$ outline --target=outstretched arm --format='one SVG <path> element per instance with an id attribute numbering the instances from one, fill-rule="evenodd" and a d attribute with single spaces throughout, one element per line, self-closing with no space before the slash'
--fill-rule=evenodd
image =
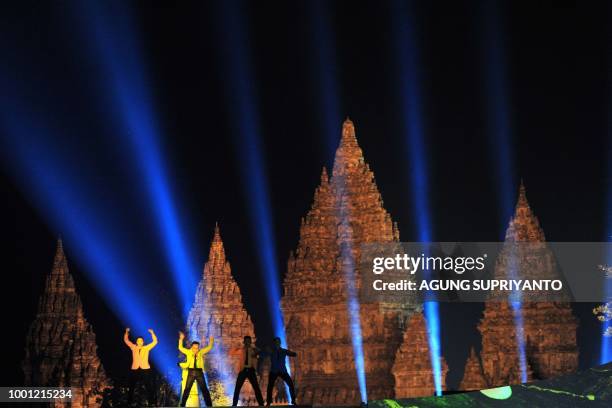
<path id="1" fill-rule="evenodd" d="M 123 339 L 126 345 L 130 348 L 131 348 L 135 347 L 134 343 L 132 343 L 129 339 L 129 334 L 130 328 L 126 328 Z"/>
<path id="2" fill-rule="evenodd" d="M 185 336 L 183 332 L 179 332 L 178 349 L 180 352 L 186 355 L 187 355 L 189 350 L 184 347 L 183 345 L 183 341 Z"/>
<path id="3" fill-rule="evenodd" d="M 285 349 L 286 355 L 290 356 L 291 357 L 296 357 L 297 355 L 297 353 L 289 350 Z"/>
<path id="4" fill-rule="evenodd" d="M 148 348 L 151 349 L 157 345 L 158 343 L 158 339 L 156 335 L 152 329 L 150 329 L 148 330 L 151 335 L 152 338 L 152 342 L 147 345 Z"/>
<path id="5" fill-rule="evenodd" d="M 202 353 L 205 354 L 209 352 L 213 347 L 214 343 L 214 339 L 212 335 L 211 337 L 210 335 L 208 345 L 201 350 Z"/>

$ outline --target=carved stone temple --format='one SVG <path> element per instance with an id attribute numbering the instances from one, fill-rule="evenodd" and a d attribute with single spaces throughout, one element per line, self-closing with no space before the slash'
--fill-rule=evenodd
<path id="1" fill-rule="evenodd" d="M 460 390 L 468 391 L 485 389 L 489 387 L 484 377 L 482 365 L 479 357 L 473 347 L 472 347 L 466 364 L 462 380 L 459 386 Z"/>
<path id="2" fill-rule="evenodd" d="M 428 342 L 426 321 L 422 313 L 418 312 L 413 314 L 410 319 L 404 334 L 404 340 L 397 352 L 393 366 L 393 372 L 395 379 L 395 398 L 407 398 L 433 395 L 435 391 L 435 386 L 431 363 L 430 350 Z M 445 379 L 448 371 L 448 367 L 444 359 L 440 357 L 442 389 L 445 389 Z"/>
<path id="3" fill-rule="evenodd" d="M 357 293 L 360 285 L 359 271 L 360 245 L 366 243 L 399 241 L 399 230 L 385 209 L 373 175 L 358 144 L 353 123 L 347 119 L 343 124 L 341 140 L 336 153 L 331 178 L 323 168 L 319 185 L 315 192 L 313 205 L 301 223 L 298 249 L 289 257 L 282 304 L 287 334 L 288 348 L 297 352 L 299 356 L 291 361 L 293 373 L 296 379 L 298 402 L 306 404 L 344 405 L 361 403 L 361 398 L 355 366 L 351 327 L 348 309 L 350 292 L 348 283 L 352 283 Z M 359 309 L 368 399 L 388 398 L 395 395 L 395 379 L 402 369 L 410 371 L 414 368 L 399 365 L 393 370 L 396 354 L 403 341 L 408 318 L 415 312 L 415 306 L 403 305 L 386 305 L 360 302 Z M 422 374 L 432 377 L 432 370 L 423 363 Z"/>
<path id="4" fill-rule="evenodd" d="M 527 301 L 521 303 L 520 311 L 523 324 L 523 333 L 517 333 L 515 321 L 516 312 L 508 302 L 486 302 L 484 315 L 478 327 L 482 337 L 482 348 L 479 359 L 474 354 L 468 359 L 462 384 L 462 389 L 476 389 L 485 384 L 490 387 L 521 382 L 523 369 L 528 380 L 550 378 L 575 371 L 578 366 L 578 350 L 576 336 L 577 320 L 574 316 L 569 302 Z M 515 262 L 509 252 L 502 250 L 495 266 L 495 279 L 508 279 L 513 264 L 522 279 L 549 279 L 556 276 L 556 266 L 553 254 L 546 246 L 544 233 L 527 200 L 524 185 L 521 183 L 517 205 L 506 232 L 505 243 L 529 243 L 529 249 L 520 251 Z M 522 370 L 518 345 L 519 338 L 523 339 L 525 359 Z M 478 366 L 483 367 L 479 374 Z"/>
<path id="5" fill-rule="evenodd" d="M 29 328 L 26 340 L 26 355 L 22 365 L 26 386 L 72 387 L 72 402 L 56 402 L 51 405 L 58 407 L 69 406 L 75 408 L 100 407 L 102 403 L 102 392 L 111 386 L 97 353 L 96 337 L 91 326 L 84 317 L 83 308 L 72 277 L 69 271 L 61 240 L 58 240 L 53 267 L 46 280 L 44 291 L 39 301 L 37 316 Z"/>
<path id="6" fill-rule="evenodd" d="M 227 260 L 218 225 L 215 229 L 209 252 L 208 260 L 204 267 L 202 278 L 198 285 L 195 295 L 195 299 L 187 319 L 187 337 L 191 340 L 198 340 L 203 344 L 207 344 L 209 336 L 213 336 L 215 340 L 214 348 L 207 356 L 207 365 L 210 376 L 218 379 L 223 375 L 226 385 L 225 394 L 231 397 L 235 380 L 240 362 L 243 337 L 249 334 L 255 342 L 254 326 L 248 313 L 244 307 L 239 287 L 232 276 L 230 264 Z M 256 401 L 248 380 L 242 388 L 241 399 L 242 404 Z"/>

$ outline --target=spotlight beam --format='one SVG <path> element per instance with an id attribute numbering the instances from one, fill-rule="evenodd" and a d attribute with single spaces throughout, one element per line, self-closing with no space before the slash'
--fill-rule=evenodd
<path id="1" fill-rule="evenodd" d="M 610 69 L 612 69 L 612 57 L 610 53 L 612 50 L 612 45 L 608 42 L 607 64 L 608 68 L 607 96 L 607 130 L 608 134 L 606 147 L 607 153 L 605 158 L 606 164 L 607 189 L 606 196 L 605 216 L 606 222 L 605 241 L 612 241 L 612 115 L 611 111 L 612 107 L 612 76 Z M 599 360 L 600 364 L 605 364 L 612 361 L 612 336 L 607 336 L 601 335 L 600 355 Z M 612 279 L 609 278 L 605 280 L 606 290 L 605 289 L 606 297 L 604 301 L 608 302 L 612 301 Z M 609 320 L 602 323 L 602 332 L 606 332 L 612 325 L 612 321 Z M 612 253 L 607 254 L 608 265 L 612 265 Z M 612 33 L 612 29 L 607 26 L 608 39 Z M 608 14 L 612 17 L 612 7 L 608 6 Z"/>
<path id="2" fill-rule="evenodd" d="M 239 1 L 225 1 L 218 4 L 218 32 L 223 44 L 221 51 L 225 70 L 229 75 L 225 82 L 228 106 L 233 114 L 231 123 L 239 158 L 242 181 L 249 204 L 248 208 L 252 231 L 257 247 L 259 268 L 265 282 L 267 306 L 275 334 L 286 345 L 286 338 L 283 318 L 279 308 L 281 295 L 279 280 L 280 276 L 277 263 L 276 240 L 273 227 L 273 219 L 269 194 L 268 178 L 265 171 L 259 117 L 256 107 L 256 100 L 250 53 L 247 43 L 246 29 L 247 25 L 243 15 L 244 4 Z"/>
<path id="3" fill-rule="evenodd" d="M 315 57 L 311 59 L 317 83 L 317 91 L 321 133 L 324 137 L 325 151 L 329 158 L 333 158 L 337 143 L 338 125 L 341 121 L 338 83 L 336 73 L 336 64 L 334 38 L 331 28 L 328 3 L 322 0 L 314 0 L 306 2 L 309 14 L 312 39 L 312 51 Z"/>
<path id="4" fill-rule="evenodd" d="M 174 194 L 170 186 L 166 163 L 160 150 L 160 141 L 161 137 L 153 105 L 153 98 L 149 91 L 152 87 L 148 82 L 140 45 L 133 29 L 134 23 L 130 18 L 127 6 L 121 3 L 101 4 L 94 2 L 83 2 L 80 9 L 79 20 L 86 34 L 94 46 L 90 57 L 98 62 L 103 71 L 104 92 L 107 96 L 106 104 L 115 108 L 112 120 L 119 134 L 126 137 L 118 139 L 118 145 L 126 147 L 131 154 L 129 159 L 136 162 L 136 170 L 142 177 L 142 185 L 154 212 L 158 235 L 181 303 L 181 311 L 185 320 L 193 300 L 193 289 L 197 284 L 197 270 L 196 259 L 190 250 L 185 232 L 181 225 Z"/>
<path id="5" fill-rule="evenodd" d="M 514 193 L 516 186 L 514 178 L 514 165 L 512 143 L 512 129 L 510 117 L 509 94 L 509 88 L 507 84 L 507 65 L 504 52 L 505 48 L 502 39 L 503 22 L 498 10 L 499 4 L 495 2 L 485 2 L 481 5 L 484 9 L 482 18 L 484 27 L 483 42 L 485 77 L 486 104 L 488 108 L 487 115 L 487 134 L 492 155 L 495 159 L 494 170 L 498 183 L 501 187 L 498 191 L 498 204 L 502 222 L 499 224 L 504 232 L 506 220 L 513 214 Z M 524 335 L 524 324 L 522 314 L 522 301 L 519 293 L 513 293 L 517 300 L 510 302 L 513 310 L 521 381 L 526 383 L 527 375 L 526 349 Z M 516 268 L 511 268 L 511 274 L 517 275 Z"/>
<path id="6" fill-rule="evenodd" d="M 342 226 L 342 230 L 347 232 L 348 236 L 341 246 L 342 271 L 347 287 L 347 312 L 355 365 L 356 374 L 361 398 L 361 402 L 367 404 L 368 399 L 366 378 L 365 359 L 363 347 L 363 337 L 361 323 L 359 296 L 356 284 L 357 277 L 355 271 L 356 266 L 355 264 L 353 242 L 353 232 L 350 222 L 350 210 L 342 208 L 338 214 Z M 346 186 L 342 183 L 342 190 Z"/>
<path id="7" fill-rule="evenodd" d="M 512 215 L 516 183 L 514 177 L 514 154 L 512 146 L 512 127 L 510 117 L 509 94 L 509 88 L 507 84 L 507 65 L 504 52 L 505 49 L 500 31 L 503 27 L 502 20 L 498 10 L 499 4 L 494 2 L 483 2 L 484 9 L 482 18 L 484 27 L 483 39 L 484 59 L 483 64 L 486 68 L 484 74 L 485 82 L 484 87 L 486 94 L 487 117 L 486 126 L 490 148 L 493 154 L 495 164 L 494 167 L 497 183 L 501 188 L 498 195 L 498 200 L 501 218 L 503 222 L 501 226 L 503 235 L 506 220 Z"/>
<path id="8" fill-rule="evenodd" d="M 164 313 L 159 304 L 149 302 L 156 294 L 140 286 L 141 277 L 136 273 L 126 274 L 126 270 L 135 272 L 140 270 L 138 263 L 124 248 L 122 234 L 123 224 L 119 224 L 98 201 L 90 186 L 90 180 L 78 169 L 81 163 L 66 155 L 56 144 L 58 131 L 53 129 L 28 106 L 21 104 L 17 95 L 11 94 L 10 98 L 6 95 L 7 100 L 2 100 L 3 107 L 12 106 L 11 110 L 2 109 L 1 120 L 3 162 L 9 172 L 22 188 L 28 200 L 32 202 L 42 216 L 54 230 L 61 231 L 69 261 L 79 264 L 111 310 L 136 333 L 145 333 L 148 328 L 155 327 L 160 339 L 174 338 L 172 324 L 163 319 Z M 152 357 L 164 375 L 175 366 L 176 351 L 168 346 L 169 342 L 162 342 Z M 12 104 L 6 105 L 8 99 Z"/>
<path id="9" fill-rule="evenodd" d="M 429 202 L 429 183 L 426 160 L 427 152 L 425 141 L 425 133 L 422 122 L 423 116 L 419 73 L 420 67 L 418 47 L 414 39 L 414 22 L 411 7 L 412 3 L 408 4 L 398 1 L 393 1 L 391 13 L 396 55 L 398 63 L 400 91 L 400 97 L 407 152 L 410 158 L 410 175 L 414 213 L 414 217 L 416 221 L 417 235 L 420 242 L 431 242 L 432 229 Z M 424 303 L 424 312 L 428 327 L 427 334 L 436 395 L 442 395 L 442 375 L 440 329 L 438 303 L 433 300 L 429 300 Z"/>

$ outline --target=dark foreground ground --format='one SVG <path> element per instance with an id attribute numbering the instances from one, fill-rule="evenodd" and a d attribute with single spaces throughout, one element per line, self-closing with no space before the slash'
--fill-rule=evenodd
<path id="1" fill-rule="evenodd" d="M 372 401 L 368 404 L 369 408 L 409 408 L 452 407 L 544 407 L 548 408 L 557 407 L 612 407 L 612 362 L 604 365 L 592 368 L 573 374 L 553 379 L 499 388 L 485 392 L 479 391 L 436 397 L 429 397 L 408 399 Z"/>

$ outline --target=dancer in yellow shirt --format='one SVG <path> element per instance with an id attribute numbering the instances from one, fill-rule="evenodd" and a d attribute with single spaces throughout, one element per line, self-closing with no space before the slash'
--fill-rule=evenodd
<path id="1" fill-rule="evenodd" d="M 200 342 L 193 341 L 189 349 L 185 348 L 183 344 L 185 334 L 179 331 L 178 350 L 186 356 L 186 360 L 179 365 L 188 371 L 187 378 L 181 400 L 180 406 L 185 406 L 194 382 L 197 382 L 200 391 L 204 399 L 206 406 L 211 407 L 212 403 L 210 395 L 204 376 L 204 355 L 208 353 L 213 348 L 214 342 L 214 338 L 210 335 L 208 345 L 200 350 Z"/>

